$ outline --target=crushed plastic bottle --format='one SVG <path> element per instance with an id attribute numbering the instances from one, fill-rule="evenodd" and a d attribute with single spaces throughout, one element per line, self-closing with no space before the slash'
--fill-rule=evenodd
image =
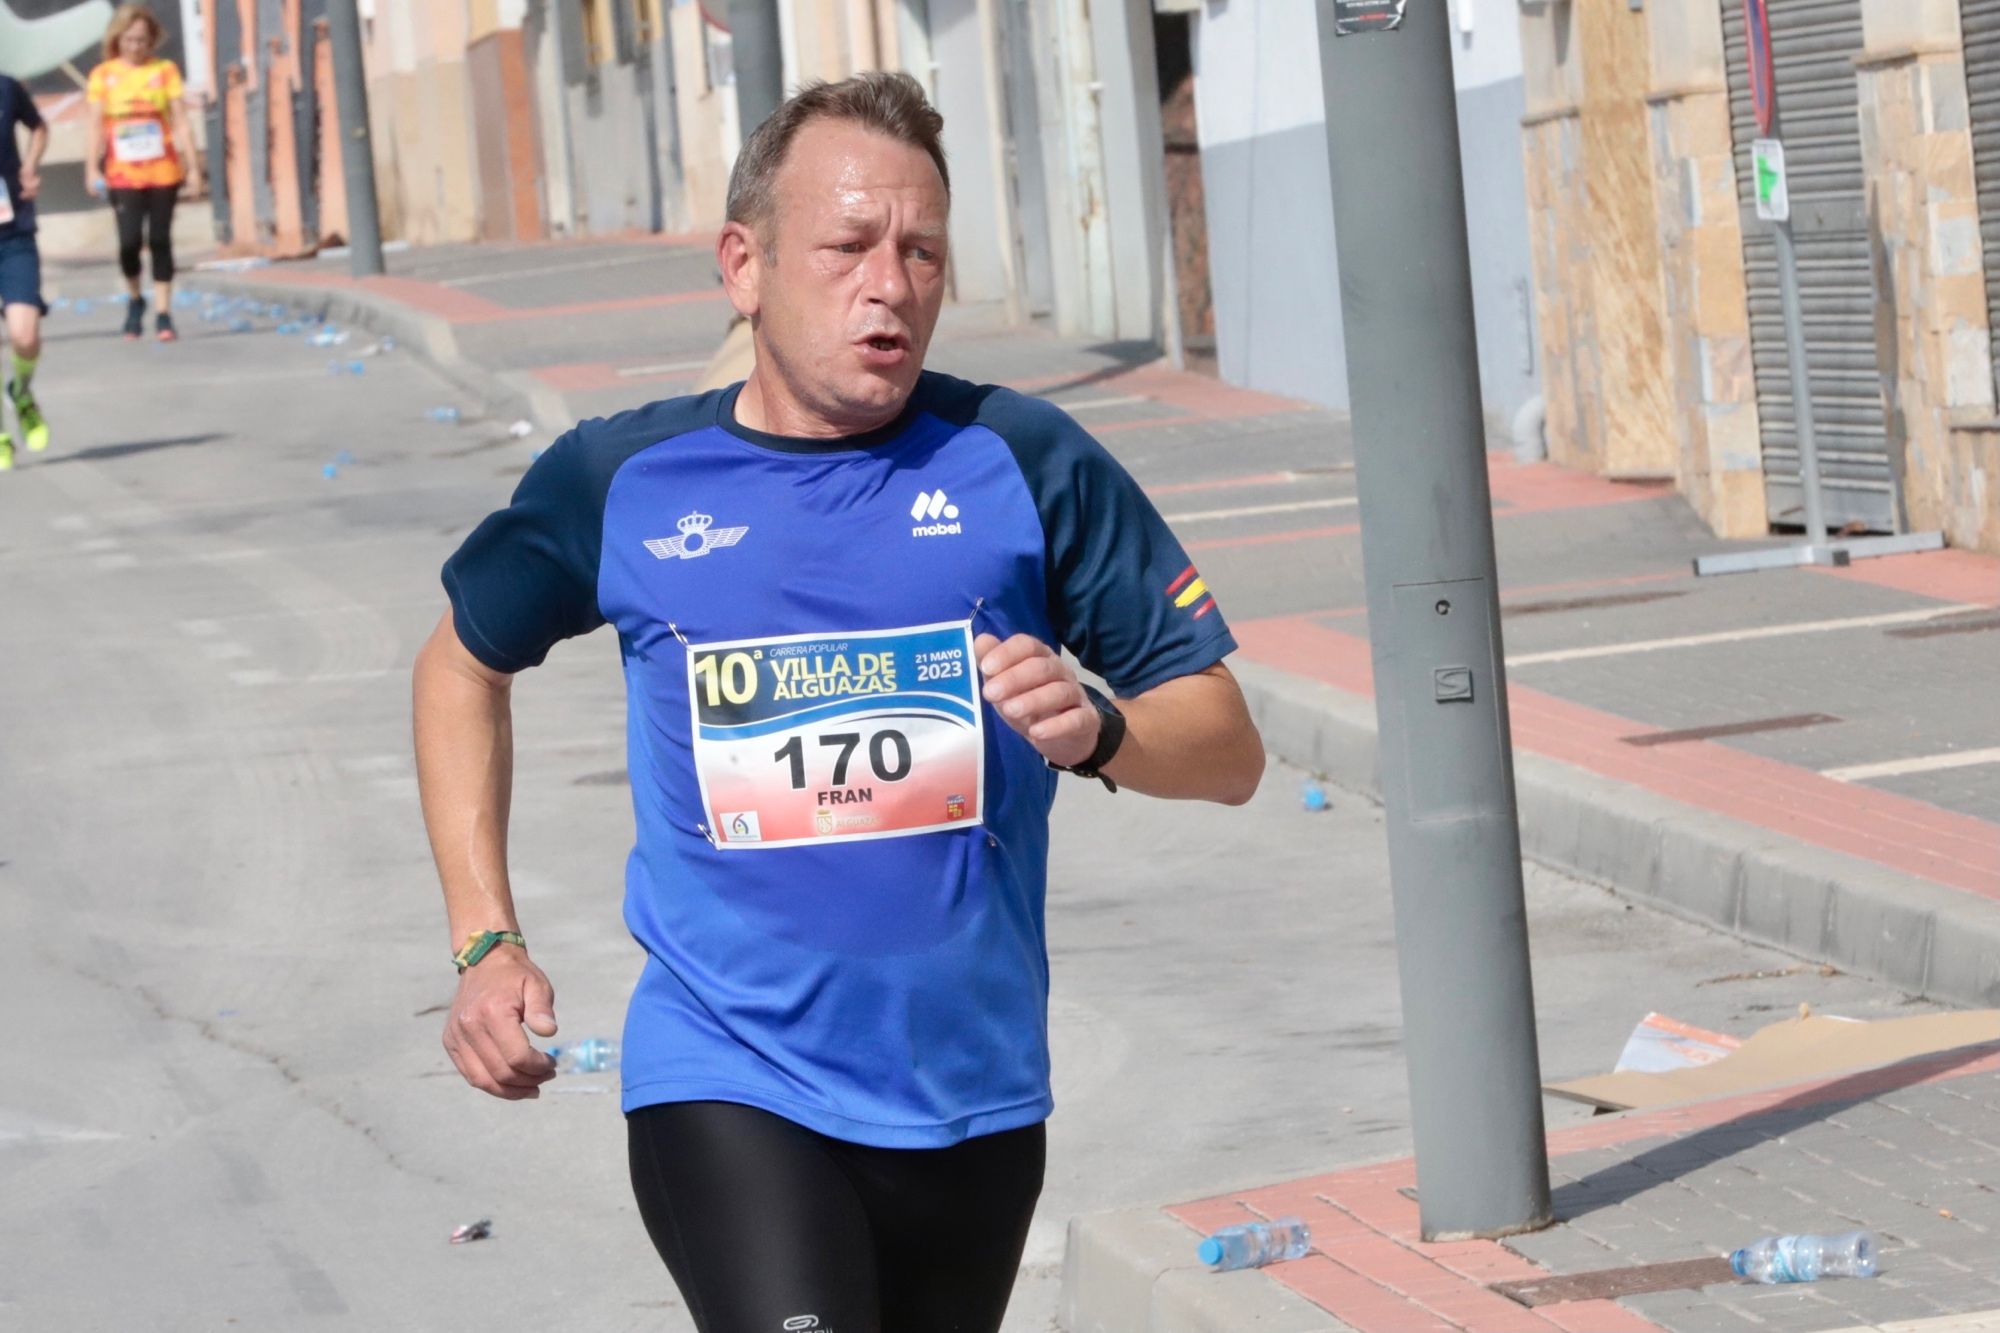
<path id="1" fill-rule="evenodd" d="M 250 333 L 253 329 L 252 322 L 247 318 L 237 317 L 230 320 L 228 326 L 230 333 Z"/>
<path id="2" fill-rule="evenodd" d="M 558 1072 L 564 1074 L 582 1074 L 606 1072 L 618 1068 L 620 1060 L 619 1042 L 603 1038 L 589 1038 L 577 1042 L 549 1048 L 547 1053 L 556 1061 Z"/>
<path id="3" fill-rule="evenodd" d="M 1876 1272 L 1877 1241 L 1868 1230 L 1829 1235 L 1805 1234 L 1766 1237 L 1731 1253 L 1731 1266 L 1738 1276 L 1768 1284 L 1808 1282 L 1831 1276 L 1873 1277 Z"/>
<path id="4" fill-rule="evenodd" d="M 526 437 L 533 432 L 533 424 L 527 420 L 521 419 L 511 423 L 508 433 L 510 437 L 518 439 Z"/>
<path id="5" fill-rule="evenodd" d="M 336 479 L 340 471 L 335 463 L 331 463 L 324 464 L 321 470 L 322 476 L 327 479 Z"/>
<path id="6" fill-rule="evenodd" d="M 446 406 L 433 407 L 426 414 L 428 420 L 440 424 L 458 424 L 461 419 L 460 409 L 455 406 Z"/>
<path id="7" fill-rule="evenodd" d="M 1310 780 L 1302 785 L 1301 798 L 1302 809 L 1310 813 L 1320 813 L 1330 808 L 1331 802 L 1327 792 L 1319 782 Z"/>
<path id="8" fill-rule="evenodd" d="M 329 364 L 329 373 L 336 376 L 364 376 L 366 372 L 366 363 L 360 360 L 337 360 Z"/>
<path id="9" fill-rule="evenodd" d="M 1310 1248 L 1310 1230 L 1300 1218 L 1287 1216 L 1270 1221 L 1236 1225 L 1219 1230 L 1200 1242 L 1197 1252 L 1199 1259 L 1214 1272 L 1261 1267 L 1269 1263 L 1302 1258 Z"/>
<path id="10" fill-rule="evenodd" d="M 75 309 L 78 314 L 87 314 L 91 312 L 93 305 L 91 298 L 78 298 L 75 303 Z"/>
<path id="11" fill-rule="evenodd" d="M 349 337 L 349 333 L 330 326 L 323 326 L 312 334 L 308 340 L 311 346 L 319 348 L 344 345 Z"/>
<path id="12" fill-rule="evenodd" d="M 351 451 L 341 450 L 334 459 L 335 464 L 343 467 L 351 465 L 355 462 L 355 457 Z"/>

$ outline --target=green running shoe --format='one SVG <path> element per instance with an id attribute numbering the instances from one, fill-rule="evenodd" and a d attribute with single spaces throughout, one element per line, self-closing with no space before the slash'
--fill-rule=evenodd
<path id="1" fill-rule="evenodd" d="M 11 438 L 3 432 L 0 432 L 0 472 L 13 469 L 13 449 Z"/>
<path id="2" fill-rule="evenodd" d="M 7 386 L 7 392 L 14 405 L 23 439 L 30 452 L 40 452 L 48 449 L 50 432 L 31 391 L 25 387 L 18 388 L 11 379 Z"/>

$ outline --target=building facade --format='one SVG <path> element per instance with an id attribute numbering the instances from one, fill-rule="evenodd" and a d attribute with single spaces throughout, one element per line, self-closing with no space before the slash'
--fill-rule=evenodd
<path id="1" fill-rule="evenodd" d="M 1641 10 L 1577 0 L 1524 0 L 1528 198 L 1551 449 L 1558 461 L 1613 476 L 1669 476 L 1718 535 L 1749 536 L 1801 525 L 1803 497 L 1774 241 L 1756 212 L 1750 148 L 1760 131 L 1744 0 L 1650 0 Z M 1828 521 L 1853 532 L 1942 531 L 1952 545 L 2000 552 L 2000 446 L 1992 333 L 2000 290 L 2000 100 L 2000 4 L 1993 0 L 1767 0 L 1775 105 L 1772 132 L 1785 146 L 1813 418 Z"/>

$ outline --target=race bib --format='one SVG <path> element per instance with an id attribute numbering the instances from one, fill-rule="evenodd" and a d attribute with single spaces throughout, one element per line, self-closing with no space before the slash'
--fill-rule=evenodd
<path id="1" fill-rule="evenodd" d="M 163 158 L 166 152 L 164 128 L 161 122 L 152 120 L 124 122 L 114 128 L 112 146 L 114 157 L 121 162 L 134 164 L 153 161 Z"/>
<path id="2" fill-rule="evenodd" d="M 984 734 L 970 623 L 960 622 L 901 629 L 776 637 L 690 645 L 688 659 L 693 751 L 708 830 L 717 847 L 734 850 L 886 838 L 975 825 L 983 818 Z"/>
<path id="3" fill-rule="evenodd" d="M 12 201 L 10 188 L 4 180 L 0 180 L 0 226 L 4 226 L 13 222 L 16 215 Z"/>

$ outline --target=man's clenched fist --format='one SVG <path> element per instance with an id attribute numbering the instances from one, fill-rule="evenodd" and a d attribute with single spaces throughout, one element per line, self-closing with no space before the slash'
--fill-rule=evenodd
<path id="1" fill-rule="evenodd" d="M 557 1033 L 553 989 L 546 975 L 517 946 L 500 945 L 463 974 L 443 1032 L 443 1046 L 467 1083 L 495 1097 L 511 1100 L 538 1098 L 540 1086 L 555 1076 L 556 1066 L 550 1056 L 531 1045 L 522 1027 L 544 1039 Z"/>
<path id="2" fill-rule="evenodd" d="M 984 682 L 983 695 L 1001 717 L 1052 764 L 1067 767 L 1082 763 L 1094 752 L 1102 722 L 1070 666 L 1051 647 L 1029 634 L 1017 634 L 1003 641 L 987 633 L 975 639 L 975 652 Z"/>

